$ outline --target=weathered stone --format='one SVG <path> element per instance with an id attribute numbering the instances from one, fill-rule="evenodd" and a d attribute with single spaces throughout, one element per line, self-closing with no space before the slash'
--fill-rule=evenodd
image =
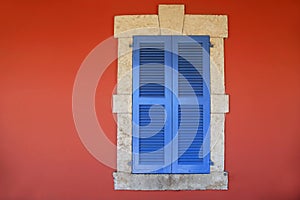
<path id="1" fill-rule="evenodd" d="M 211 133 L 211 141 L 210 146 L 211 152 L 211 156 L 212 166 L 211 164 L 210 169 L 213 173 L 213 171 L 224 171 L 224 131 L 225 115 L 223 114 L 211 114 L 211 129 L 210 127 Z"/>
<path id="2" fill-rule="evenodd" d="M 118 58 L 118 75 L 117 80 L 118 78 L 117 93 L 120 94 L 132 94 L 132 55 L 133 54 L 129 53 Z"/>
<path id="3" fill-rule="evenodd" d="M 224 75 L 224 48 L 223 44 L 224 44 L 223 40 L 225 40 L 222 38 L 212 38 L 210 39 L 212 46 L 212 48 L 210 48 L 210 61 L 211 87 L 211 93 L 214 94 L 225 94 Z"/>
<path id="4" fill-rule="evenodd" d="M 115 188 L 117 190 L 205 190 L 209 189 L 220 190 L 227 190 L 228 178 L 228 174 L 225 172 L 212 172 L 209 174 L 135 174 L 116 172 L 112 175 L 114 176 Z"/>
<path id="5" fill-rule="evenodd" d="M 113 95 L 113 113 L 132 113 L 132 99 L 131 95 Z"/>
<path id="6" fill-rule="evenodd" d="M 185 15 L 183 29 L 183 34 L 190 35 L 210 35 L 210 37 L 215 37 L 226 38 L 228 37 L 227 16 L 225 15 Z"/>
<path id="7" fill-rule="evenodd" d="M 131 37 L 134 35 L 159 35 L 160 33 L 159 26 L 158 15 L 126 15 L 122 16 L 115 16 L 114 29 L 114 37 L 118 38 L 123 37 Z"/>
<path id="8" fill-rule="evenodd" d="M 118 123 L 117 121 L 118 126 L 117 135 L 117 171 L 126 172 L 131 173 L 131 169 L 132 149 L 132 123 L 131 114 L 118 114 L 117 117 Z"/>
<path id="9" fill-rule="evenodd" d="M 132 94 L 132 46 L 131 48 L 132 42 L 132 38 L 119 38 L 118 41 L 118 74 L 117 78 L 118 80 L 117 89 L 117 93 L 120 94 Z"/>
<path id="10" fill-rule="evenodd" d="M 184 5 L 159 5 L 158 13 L 159 19 L 159 24 L 161 31 L 161 35 L 181 35 L 182 33 L 184 17 Z"/>
<path id="11" fill-rule="evenodd" d="M 131 54 L 132 52 L 132 44 L 133 40 L 132 37 L 127 37 L 129 38 L 118 38 L 118 57 L 120 57 L 124 55 Z"/>
<path id="12" fill-rule="evenodd" d="M 225 113 L 229 112 L 229 96 L 227 95 L 218 95 L 212 94 L 211 97 L 211 113 Z"/>

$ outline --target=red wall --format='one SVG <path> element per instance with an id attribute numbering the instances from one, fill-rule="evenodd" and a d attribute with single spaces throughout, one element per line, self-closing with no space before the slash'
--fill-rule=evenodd
<path id="1" fill-rule="evenodd" d="M 0 200 L 73 199 L 132 199 L 232 199 L 300 199 L 300 64 L 300 0 L 265 0 L 261 1 L 247 0 L 240 1 L 222 0 L 143 1 L 139 0 L 124 1 L 120 0 L 96 1 L 87 0 L 67 1 L 57 1 L 13 0 L 0 3 L 0 165 Z M 95 46 L 113 34 L 113 16 L 124 14 L 156 14 L 158 3 L 186 3 L 186 12 L 193 14 L 229 14 L 229 37 L 225 43 L 226 91 L 230 96 L 230 111 L 226 119 L 226 169 L 229 173 L 229 191 L 210 191 L 152 192 L 114 191 L 112 175 L 113 170 L 103 165 L 91 156 L 81 143 L 75 128 L 72 115 L 72 89 L 76 74 L 84 58 Z M 111 96 L 116 80 L 116 61 L 106 71 L 99 84 L 97 92 L 97 109 L 99 120 L 111 141 L 116 141 L 116 127 L 111 110 Z"/>

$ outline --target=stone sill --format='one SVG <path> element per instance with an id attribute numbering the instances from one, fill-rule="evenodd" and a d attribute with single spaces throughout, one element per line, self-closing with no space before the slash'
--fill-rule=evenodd
<path id="1" fill-rule="evenodd" d="M 122 172 L 113 172 L 114 180 L 115 190 L 228 190 L 228 172 L 212 172 L 209 174 L 134 174 Z"/>

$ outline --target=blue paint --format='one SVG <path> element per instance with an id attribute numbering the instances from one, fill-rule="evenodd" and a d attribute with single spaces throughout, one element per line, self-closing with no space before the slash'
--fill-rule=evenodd
<path id="1" fill-rule="evenodd" d="M 209 173 L 210 157 L 210 134 L 209 130 L 210 118 L 210 99 L 209 44 L 209 36 L 135 36 L 133 39 L 133 97 L 132 101 L 133 133 L 133 161 L 132 165 L 133 173 Z"/>

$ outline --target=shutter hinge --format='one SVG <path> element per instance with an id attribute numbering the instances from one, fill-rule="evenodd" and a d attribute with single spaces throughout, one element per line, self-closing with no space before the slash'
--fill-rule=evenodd
<path id="1" fill-rule="evenodd" d="M 133 46 L 131 42 L 129 45 L 130 48 L 133 48 L 131 47 Z"/>
<path id="2" fill-rule="evenodd" d="M 210 44 L 210 48 L 213 48 L 214 46 L 210 41 L 209 46 Z"/>

